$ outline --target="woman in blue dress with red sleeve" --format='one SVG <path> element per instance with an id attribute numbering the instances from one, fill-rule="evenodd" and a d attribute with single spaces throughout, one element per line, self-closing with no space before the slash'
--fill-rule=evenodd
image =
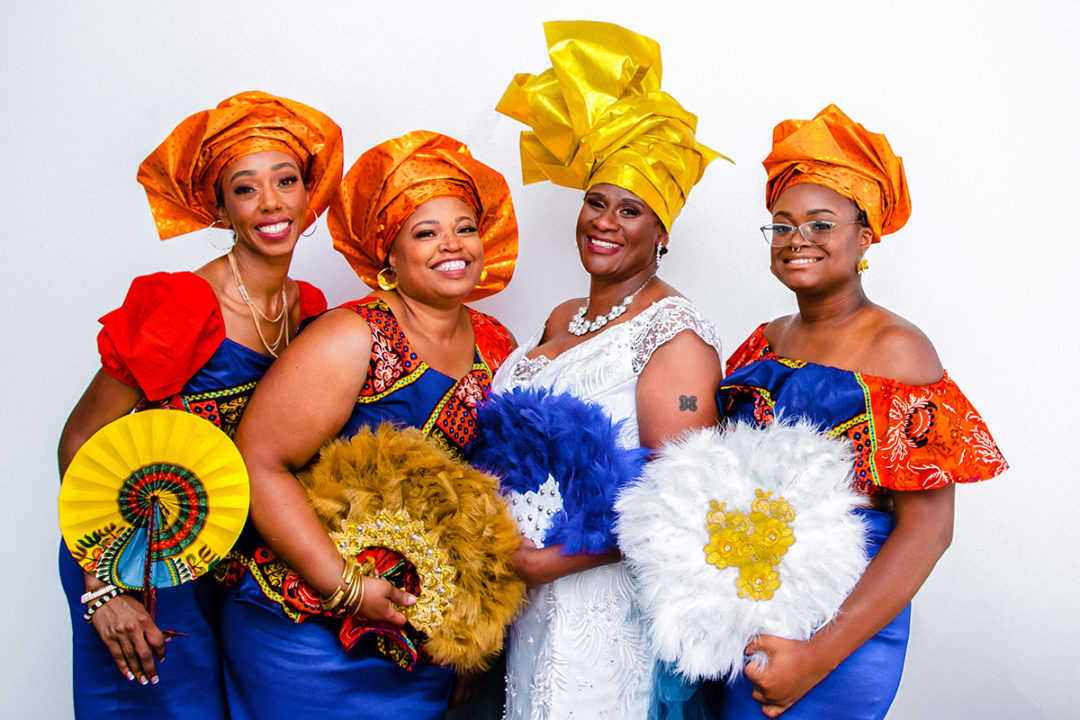
<path id="1" fill-rule="evenodd" d="M 200 415 L 232 436 L 255 385 L 304 320 L 326 310 L 325 298 L 317 288 L 287 277 L 292 255 L 302 231 L 328 206 L 342 173 L 341 129 L 325 115 L 300 103 L 260 92 L 243 92 L 184 120 L 140 166 L 138 178 L 145 188 L 161 239 L 216 225 L 232 230 L 236 242 L 230 251 L 193 272 L 152 274 L 134 279 L 122 306 L 102 317 L 98 343 L 103 364 L 69 417 L 61 436 L 58 454 L 61 475 L 84 442 L 102 426 L 134 410 L 166 406 Z M 59 568 L 70 608 L 73 633 L 74 700 L 76 717 L 227 718 L 212 578 L 206 577 L 158 592 L 156 622 L 136 598 L 123 593 L 100 606 L 85 623 L 82 598 L 103 587 L 101 581 L 83 571 L 62 547 Z M 166 638 L 158 624 L 184 632 L 168 646 L 169 666 L 158 671 L 166 652 Z"/>
<path id="2" fill-rule="evenodd" d="M 808 640 L 799 641 L 768 635 L 757 636 L 746 649 L 767 655 L 765 666 L 750 660 L 738 681 L 723 692 L 722 718 L 783 718 L 878 719 L 885 717 L 899 684 L 907 644 L 910 602 L 952 539 L 955 483 L 981 481 L 1002 473 L 1008 466 L 978 413 L 946 374 L 931 343 L 916 326 L 867 299 L 860 278 L 868 263 L 862 255 L 884 235 L 902 228 L 911 211 L 903 166 L 883 136 L 868 131 L 831 105 L 810 121 L 788 120 L 775 127 L 772 151 L 764 162 L 768 174 L 767 203 L 773 221 L 761 229 L 771 247 L 770 271 L 797 296 L 798 312 L 760 326 L 729 360 L 728 374 L 717 394 L 722 417 L 767 426 L 775 420 L 809 420 L 828 436 L 850 444 L 854 457 L 855 490 L 864 497 L 860 514 L 866 523 L 871 561 L 836 617 Z"/>
<path id="3" fill-rule="evenodd" d="M 514 346 L 512 336 L 497 320 L 462 304 L 500 291 L 510 280 L 517 254 L 517 225 L 505 179 L 472 157 L 466 145 L 437 133 L 417 131 L 386 141 L 362 154 L 342 181 L 341 190 L 330 211 L 330 230 L 337 248 L 373 292 L 325 313 L 308 327 L 264 378 L 236 437 L 251 476 L 251 518 L 260 540 L 243 558 L 245 570 L 222 609 L 222 633 L 230 712 L 234 720 L 277 716 L 443 718 L 448 705 L 454 673 L 450 666 L 432 663 L 399 610 L 416 603 L 417 597 L 384 578 L 392 565 L 410 565 L 399 554 L 365 571 L 345 562 L 313 510 L 296 474 L 309 465 L 327 442 L 350 439 L 366 426 L 374 429 L 384 422 L 417 428 L 450 455 L 460 458 L 476 432 L 475 414 L 495 372 Z"/>

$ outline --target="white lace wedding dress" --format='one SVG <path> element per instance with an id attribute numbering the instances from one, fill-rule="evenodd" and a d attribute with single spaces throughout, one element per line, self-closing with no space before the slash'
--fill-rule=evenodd
<path id="1" fill-rule="evenodd" d="M 505 717 L 511 720 L 616 719 L 646 718 L 651 689 L 652 663 L 643 622 L 632 600 L 633 582 L 623 561 L 566 576 L 529 592 L 529 604 L 511 628 L 507 646 L 507 688 Z M 553 359 L 524 357 L 538 345 L 543 328 L 509 356 L 492 382 L 495 392 L 521 386 L 544 387 L 556 392 L 566 392 L 602 406 L 614 421 L 624 420 L 619 440 L 625 448 L 639 445 L 635 392 L 638 376 L 656 349 L 687 329 L 721 352 L 715 329 L 687 299 L 675 296 L 661 299 L 629 321 L 606 328 Z M 518 522 L 529 537 L 534 526 L 523 514 Z M 526 497 L 511 497 L 511 502 L 526 503 Z"/>

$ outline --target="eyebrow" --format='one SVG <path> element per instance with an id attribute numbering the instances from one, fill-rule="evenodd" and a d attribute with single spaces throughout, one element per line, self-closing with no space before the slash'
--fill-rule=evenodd
<path id="1" fill-rule="evenodd" d="M 813 215 L 823 213 L 828 213 L 837 217 L 841 217 L 834 211 L 827 208 L 822 208 L 820 209 L 812 209 L 805 212 L 806 215 Z M 779 211 L 772 214 L 775 216 L 782 216 L 793 219 L 793 215 L 786 211 Z"/>
<path id="2" fill-rule="evenodd" d="M 595 190 L 586 193 L 586 198 L 591 197 L 602 199 L 608 202 L 629 204 L 641 209 L 647 207 L 644 201 L 631 197 L 625 197 L 617 199 L 609 198 L 601 192 Z"/>
<path id="3" fill-rule="evenodd" d="M 274 165 L 270 169 L 272 172 L 288 168 L 298 170 L 295 164 L 289 161 L 284 161 Z M 256 174 L 254 170 L 241 170 L 233 174 L 229 179 L 230 183 L 239 177 L 253 176 Z"/>
<path id="4" fill-rule="evenodd" d="M 414 223 L 413 227 L 429 224 L 436 224 L 440 221 L 436 219 L 424 219 L 426 220 L 421 220 Z M 455 218 L 453 222 L 456 223 L 464 221 L 473 222 L 477 222 L 470 216 L 460 216 Z"/>

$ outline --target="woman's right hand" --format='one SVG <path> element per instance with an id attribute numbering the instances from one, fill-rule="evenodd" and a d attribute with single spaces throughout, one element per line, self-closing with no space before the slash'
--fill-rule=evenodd
<path id="1" fill-rule="evenodd" d="M 364 577 L 364 597 L 360 609 L 360 614 L 366 619 L 372 622 L 400 627 L 406 623 L 406 616 L 394 606 L 405 607 L 414 605 L 417 601 L 416 597 L 396 587 L 385 579 L 374 577 Z"/>
<path id="2" fill-rule="evenodd" d="M 97 631 L 111 654 L 120 672 L 130 680 L 136 680 L 142 684 L 157 684 L 159 680 L 155 663 L 164 660 L 167 639 L 141 603 L 131 596 L 121 594 L 98 608 L 91 618 L 91 623 Z"/>

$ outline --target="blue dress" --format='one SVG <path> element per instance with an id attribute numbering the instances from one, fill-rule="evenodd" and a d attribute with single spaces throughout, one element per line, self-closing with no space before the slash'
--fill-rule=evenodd
<path id="1" fill-rule="evenodd" d="M 342 620 L 322 615 L 316 594 L 255 537 L 256 542 L 236 555 L 235 587 L 222 609 L 222 636 L 229 707 L 233 720 L 292 717 L 442 718 L 446 712 L 453 675 L 452 669 L 423 661 L 411 662 L 400 646 L 374 634 L 360 638 L 347 652 L 341 644 Z M 368 376 L 339 438 L 349 438 L 365 426 L 375 427 L 386 420 L 420 428 L 439 445 L 459 458 L 475 433 L 475 405 L 485 394 L 495 370 L 510 351 L 510 334 L 491 317 L 472 311 L 476 345 L 473 370 L 458 381 L 429 368 L 413 351 L 386 304 L 376 299 L 367 298 L 345 305 L 367 320 L 373 339 Z"/>
<path id="2" fill-rule="evenodd" d="M 146 400 L 140 408 L 163 407 L 181 409 L 204 417 L 231 435 L 255 386 L 274 359 L 227 339 L 216 297 L 208 283 L 192 273 L 159 273 L 134 279 L 123 305 L 101 319 L 103 326 L 98 341 L 105 373 L 142 391 Z M 218 635 L 219 589 L 209 575 L 172 588 L 158 589 L 156 617 L 158 627 L 185 633 L 169 642 L 165 659 L 158 668 L 159 684 L 144 686 L 124 678 L 94 627 L 81 618 L 86 608 L 78 601 L 85 589 L 83 571 L 61 542 L 59 562 L 61 581 L 68 601 L 73 635 L 73 698 L 76 718 L 178 718 L 206 720 L 228 717 Z M 302 316 L 310 317 L 326 309 L 322 293 L 306 283 L 300 283 Z"/>
<path id="3" fill-rule="evenodd" d="M 913 386 L 882 378 L 777 356 L 769 346 L 760 326 L 728 362 L 729 373 L 716 394 L 722 418 L 766 425 L 778 417 L 811 419 L 829 436 L 850 442 L 855 458 L 855 490 L 867 496 L 930 489 L 950 483 L 982 481 L 1003 472 L 1008 466 L 979 415 L 948 376 L 931 385 Z M 825 720 L 879 720 L 885 717 L 899 685 L 905 657 L 910 617 L 910 603 L 884 628 L 844 660 L 835 670 L 781 715 L 786 720 L 809 718 Z M 722 689 L 719 715 L 725 720 L 765 718 L 758 703 L 751 698 L 752 685 L 741 674 L 735 683 Z M 868 529 L 868 552 L 873 558 L 894 528 L 893 513 L 859 509 Z"/>

